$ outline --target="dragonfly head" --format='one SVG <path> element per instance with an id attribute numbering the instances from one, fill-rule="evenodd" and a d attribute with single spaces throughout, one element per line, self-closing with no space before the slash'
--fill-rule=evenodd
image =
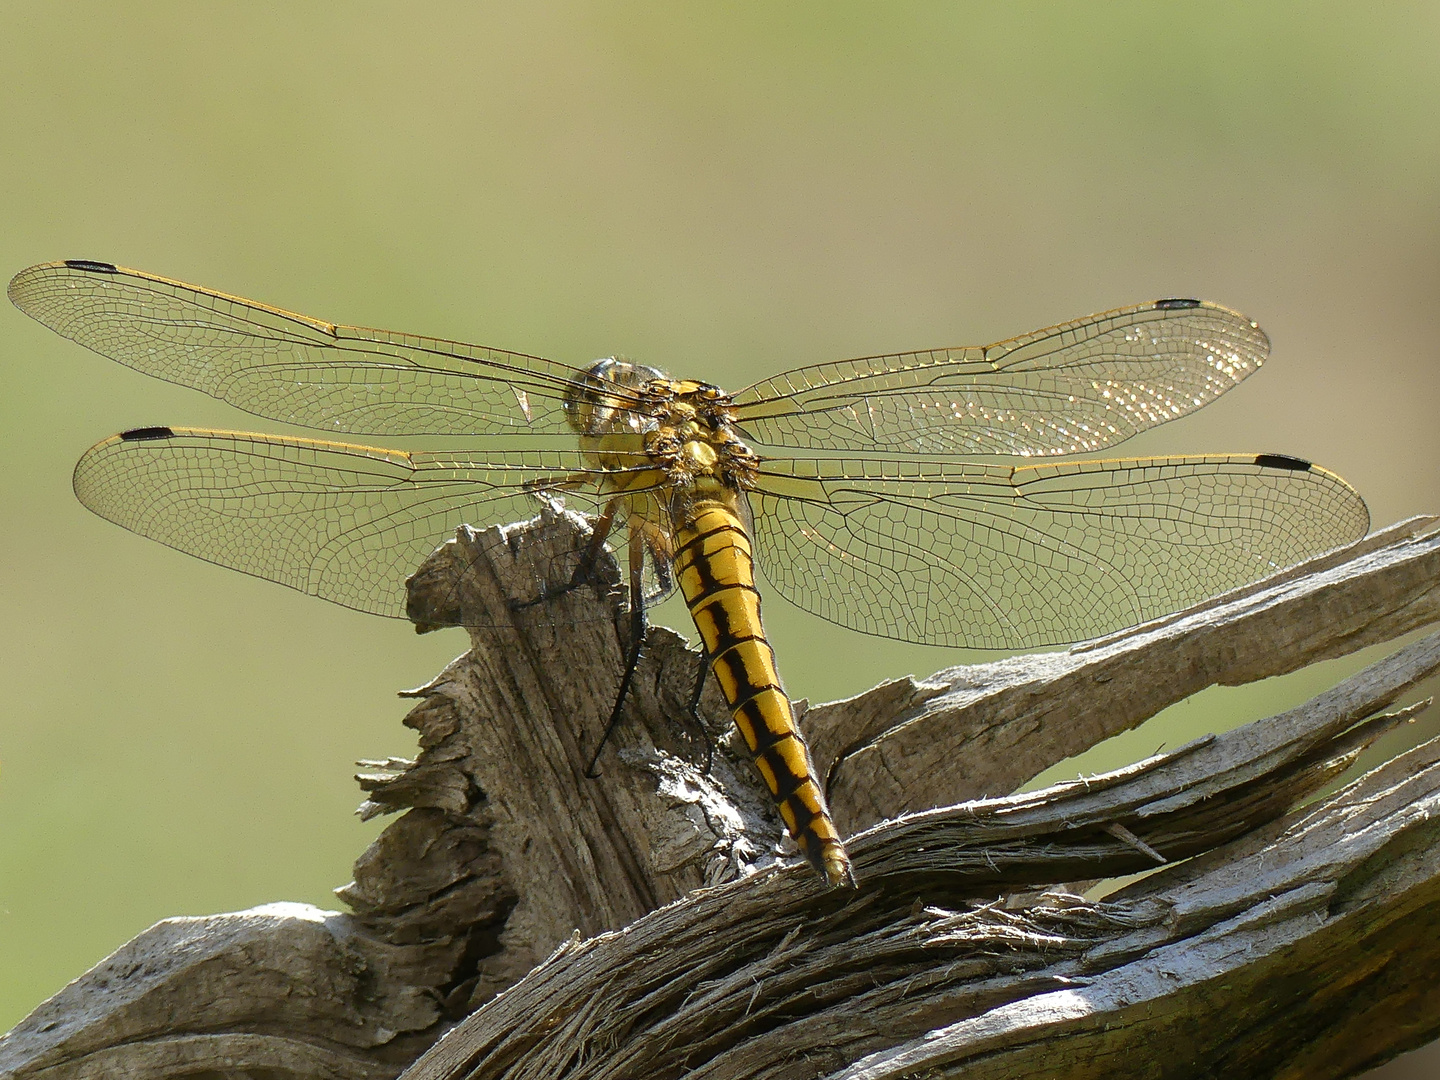
<path id="1" fill-rule="evenodd" d="M 569 424 L 581 435 L 599 435 L 652 430 L 656 425 L 656 419 L 641 407 L 645 397 L 641 392 L 647 385 L 667 380 L 666 374 L 658 369 L 617 356 L 595 360 L 567 392 L 563 405 Z"/>

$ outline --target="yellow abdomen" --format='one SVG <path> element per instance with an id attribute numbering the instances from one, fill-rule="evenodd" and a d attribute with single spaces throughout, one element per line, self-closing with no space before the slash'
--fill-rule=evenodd
<path id="1" fill-rule="evenodd" d="M 678 581 L 736 725 L 776 803 L 787 828 L 809 860 L 833 886 L 854 884 L 849 860 L 835 828 L 789 700 L 782 687 L 772 651 L 763 630 L 749 537 L 738 513 L 720 499 L 694 501 L 675 523 L 674 566 Z"/>

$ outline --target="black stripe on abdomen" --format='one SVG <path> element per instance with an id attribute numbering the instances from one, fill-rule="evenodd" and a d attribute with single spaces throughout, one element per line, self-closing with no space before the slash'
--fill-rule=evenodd
<path id="1" fill-rule="evenodd" d="M 749 538 L 733 509 L 716 503 L 703 504 L 677 525 L 674 565 L 677 578 L 734 721 L 787 828 L 809 860 L 832 886 L 854 883 L 846 853 L 826 807 L 824 797 L 787 695 L 782 687 L 772 648 L 764 634 Z"/>

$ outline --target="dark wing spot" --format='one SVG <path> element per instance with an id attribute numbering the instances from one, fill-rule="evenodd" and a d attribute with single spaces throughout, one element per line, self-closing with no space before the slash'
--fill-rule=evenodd
<path id="1" fill-rule="evenodd" d="M 1298 471 L 1307 471 L 1313 466 L 1310 462 L 1286 455 L 1270 454 L 1262 454 L 1256 456 L 1254 464 L 1261 467 Z"/>
<path id="2" fill-rule="evenodd" d="M 172 429 L 162 426 L 154 426 L 133 429 L 122 432 L 120 436 L 122 441 L 140 441 L 166 439 L 174 437 L 174 433 Z"/>
<path id="3" fill-rule="evenodd" d="M 1165 310 L 1193 309 L 1201 306 L 1202 302 L 1196 299 L 1178 298 L 1157 300 L 1154 305 L 1156 309 Z"/>
<path id="4" fill-rule="evenodd" d="M 89 260 L 65 260 L 63 264 L 69 268 L 93 272 L 113 274 L 118 273 L 118 268 L 113 264 L 105 262 Z"/>

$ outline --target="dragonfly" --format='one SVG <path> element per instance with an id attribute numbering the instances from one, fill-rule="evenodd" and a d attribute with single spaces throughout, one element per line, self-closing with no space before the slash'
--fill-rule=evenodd
<path id="1" fill-rule="evenodd" d="M 584 565 L 608 540 L 626 549 L 632 615 L 677 584 L 697 627 L 706 662 L 791 837 L 829 886 L 854 886 L 854 876 L 762 626 L 760 581 L 802 609 L 855 631 L 913 642 L 1011 651 L 1090 639 L 1162 616 L 1364 536 L 1370 520 L 1363 499 L 1336 473 L 1278 452 L 1118 459 L 1087 457 L 1203 407 L 1255 372 L 1268 356 L 1269 340 L 1252 320 L 1215 303 L 1173 298 L 1123 307 L 987 345 L 890 354 L 796 368 L 733 393 L 615 356 L 580 367 L 503 349 L 328 322 L 107 262 L 72 260 L 24 269 L 8 285 L 18 308 L 66 338 L 146 374 L 194 388 L 255 415 L 337 436 L 450 437 L 441 448 L 402 450 L 347 441 L 183 427 L 133 428 L 98 443 L 80 458 L 73 481 L 79 500 L 98 515 L 185 552 L 364 612 L 403 618 L 406 574 L 456 527 L 526 518 L 538 497 L 575 501 L 595 517 Z M 644 634 L 635 634 L 615 711 L 617 718 Z"/>

